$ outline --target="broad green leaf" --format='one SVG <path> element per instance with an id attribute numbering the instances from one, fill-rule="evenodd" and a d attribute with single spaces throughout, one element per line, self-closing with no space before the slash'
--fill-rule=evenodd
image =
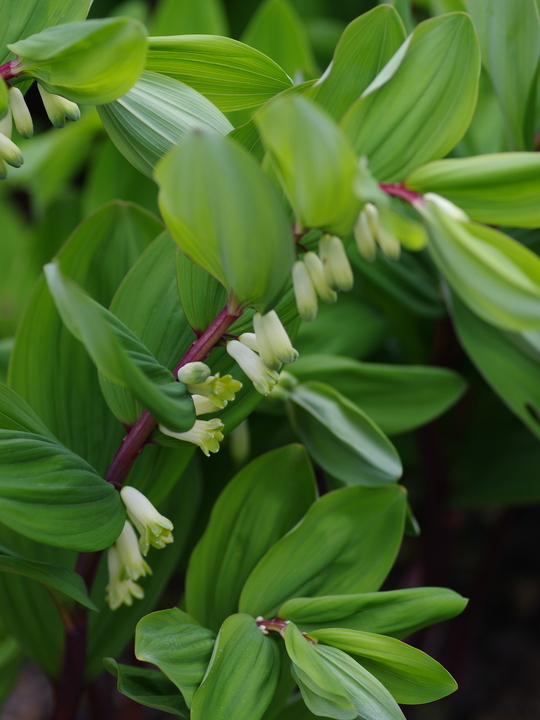
<path id="1" fill-rule="evenodd" d="M 398 434 L 415 428 L 427 423 L 450 408 L 462 395 L 466 386 L 464 381 L 458 374 L 443 368 L 366 363 L 361 363 L 350 358 L 322 354 L 302 356 L 288 370 L 302 383 L 317 381 L 327 384 L 357 405 L 385 434 Z"/>
<path id="2" fill-rule="evenodd" d="M 227 294 L 224 288 L 214 277 L 194 263 L 178 248 L 176 255 L 176 273 L 179 296 L 185 316 L 197 336 L 203 333 L 227 303 Z"/>
<path id="3" fill-rule="evenodd" d="M 230 111 L 259 106 L 278 93 L 292 86 L 291 80 L 275 62 L 259 51 L 233 39 L 212 35 L 180 35 L 169 37 L 154 37 L 149 39 L 146 69 L 166 75 L 185 83 L 204 95 L 222 111 Z"/>
<path id="4" fill-rule="evenodd" d="M 241 38 L 244 43 L 259 50 L 277 62 L 289 76 L 297 81 L 306 77 L 314 77 L 316 73 L 316 66 L 309 39 L 300 17 L 293 6 L 286 0 L 266 0 L 257 8 Z"/>
<path id="5" fill-rule="evenodd" d="M 351 629 L 383 634 L 401 639 L 423 628 L 450 618 L 460 613 L 466 605 L 467 600 L 451 590 L 427 587 L 383 592 L 320 597 L 316 598 L 295 598 L 288 601 L 279 609 L 278 614 L 280 618 L 293 621 L 302 630 L 309 632 L 316 629 L 345 627 Z"/>
<path id="6" fill-rule="evenodd" d="M 227 616 L 236 612 L 242 587 L 253 569 L 269 549 L 298 523 L 316 498 L 314 476 L 304 449 L 300 446 L 290 445 L 261 456 L 244 467 L 227 486 L 215 504 L 206 531 L 193 552 L 189 564 L 186 585 L 186 607 L 204 626 L 217 630 Z"/>
<path id="7" fill-rule="evenodd" d="M 361 665 L 379 680 L 391 694 L 397 702 L 405 704 L 418 704 L 432 702 L 448 695 L 457 689 L 457 685 L 449 673 L 437 662 L 423 652 L 396 639 L 376 634 L 343 628 L 329 628 L 310 632 L 310 636 L 322 643 L 339 649 L 355 657 Z"/>
<path id="8" fill-rule="evenodd" d="M 47 437 L 48 439 L 55 440 L 53 435 L 23 398 L 22 398 L 10 388 L 0 383 L 0 429 L 27 432 Z"/>
<path id="9" fill-rule="evenodd" d="M 289 702 L 282 710 L 266 719 L 264 720 L 313 720 L 314 716 L 306 705 L 302 697 L 298 697 Z"/>
<path id="10" fill-rule="evenodd" d="M 112 544 L 121 532 L 125 519 L 124 507 L 116 490 L 97 475 L 93 468 L 81 458 L 59 445 L 37 435 L 7 430 L 0 430 L 0 520 L 9 527 L 31 538 L 54 546 L 82 551 L 94 551 L 103 549 Z"/>
<path id="11" fill-rule="evenodd" d="M 125 325 L 88 296 L 74 283 L 61 275 L 56 264 L 45 265 L 45 273 L 50 291 L 64 323 L 73 335 L 82 342 L 99 370 L 108 380 L 128 387 L 158 420 L 173 430 L 180 432 L 189 430 L 195 422 L 193 405 L 184 385 L 175 381 L 171 373 L 157 362 L 141 342 Z"/>
<path id="12" fill-rule="evenodd" d="M 482 61 L 492 80 L 505 116 L 508 134 L 513 149 L 521 150 L 532 149 L 533 134 L 536 129 L 533 124 L 538 65 L 540 58 L 540 16 L 539 9 L 534 0 L 513 0 L 509 2 L 494 2 L 490 0 L 467 0 L 467 9 L 473 20 L 479 37 L 482 54 Z"/>
<path id="13" fill-rule="evenodd" d="M 403 25 L 395 9 L 386 4 L 363 14 L 348 25 L 342 35 L 336 48 L 330 66 L 308 95 L 329 112 L 336 120 L 340 120 L 348 108 L 354 103 L 392 57 L 407 38 Z"/>
<path id="14" fill-rule="evenodd" d="M 384 580 L 395 558 L 401 542 L 406 504 L 406 494 L 403 488 L 395 485 L 381 488 L 348 487 L 328 493 L 314 503 L 301 523 L 269 550 L 252 572 L 243 588 L 239 608 L 256 616 L 273 617 L 284 602 L 294 597 L 317 596 L 332 594 L 370 592 L 376 590 Z"/>
<path id="15" fill-rule="evenodd" d="M 412 5 L 412 0 L 391 0 L 388 4 L 395 8 L 399 15 L 408 33 L 412 32 L 416 23 L 413 16 Z M 451 10 L 463 10 L 463 7 L 455 7 Z M 384 5 L 383 0 L 378 0 L 378 5 Z M 459 4 L 462 0 L 454 0 Z M 437 13 L 431 13 L 434 15 Z"/>
<path id="16" fill-rule="evenodd" d="M 191 260 L 210 273 L 225 285 L 236 306 L 252 305 L 264 312 L 272 307 L 280 297 L 294 260 L 292 231 L 289 222 L 278 195 L 270 181 L 249 154 L 233 141 L 208 132 L 197 131 L 188 135 L 157 164 L 155 176 L 160 188 L 159 200 L 160 208 L 172 237 Z"/>
<path id="17" fill-rule="evenodd" d="M 226 117 L 206 98 L 191 87 L 166 76 L 146 71 L 129 91 L 115 102 L 100 106 L 98 110 L 102 121 L 112 140 L 123 155 L 141 172 L 151 178 L 157 162 L 190 130 L 197 127 L 213 130 L 224 135 L 234 129 Z"/>
<path id="18" fill-rule="evenodd" d="M 470 308 L 483 319 L 499 327 L 513 331 L 540 329 L 540 258 L 522 245 L 503 233 L 479 224 L 458 222 L 430 204 L 425 216 L 430 234 L 429 250 L 431 257 L 451 287 Z"/>
<path id="19" fill-rule="evenodd" d="M 290 97 L 275 99 L 256 114 L 255 120 L 273 167 L 295 212 L 298 228 L 315 227 L 340 235 L 345 235 L 351 231 L 361 206 L 353 187 L 357 171 L 358 159 L 347 137 L 329 116 L 314 104 L 301 97 Z"/>
<path id="20" fill-rule="evenodd" d="M 331 387 L 322 383 L 310 381 L 299 384 L 291 390 L 289 397 L 294 405 L 294 418 L 299 434 L 310 453 L 322 468 L 346 484 L 352 485 L 377 486 L 389 484 L 401 476 L 403 469 L 398 455 L 393 445 L 368 416 L 352 402 Z"/>
<path id="21" fill-rule="evenodd" d="M 223 5 L 221 0 L 183 0 L 179 4 L 178 0 L 160 0 L 151 27 L 152 34 L 156 36 L 171 35 L 184 33 L 199 34 L 227 35 L 227 20 Z"/>
<path id="22" fill-rule="evenodd" d="M 177 608 L 153 613 L 142 618 L 137 625 L 135 640 L 135 652 L 138 659 L 155 665 L 180 689 L 188 707 L 191 707 L 193 696 L 204 678 L 214 647 L 216 636 L 212 631 L 200 626 L 197 621 Z"/>
<path id="23" fill-rule="evenodd" d="M 136 81 L 143 70 L 146 54 L 146 32 L 143 24 L 128 18 L 112 18 L 104 20 L 93 20 L 56 26 L 8 46 L 9 50 L 18 56 L 16 71 L 34 78 L 49 92 L 61 95 L 75 102 L 96 104 L 107 103 L 123 95 Z"/>
<path id="24" fill-rule="evenodd" d="M 538 227 L 540 223 L 540 154 L 532 153 L 513 153 L 487 154 L 477 157 L 439 160 L 418 168 L 406 178 L 405 183 L 407 187 L 420 192 L 435 192 L 447 198 L 463 209 L 473 220 L 489 224 L 516 227 Z"/>
<path id="25" fill-rule="evenodd" d="M 229 720 L 233 717 L 237 720 L 260 720 L 273 696 L 277 683 L 280 670 L 278 648 L 274 640 L 262 634 L 252 617 L 244 614 L 238 614 L 228 617 L 221 627 L 207 673 L 193 700 L 191 716 L 192 720 Z"/>
<path id="26" fill-rule="evenodd" d="M 187 718 L 189 714 L 188 709 L 173 683 L 164 676 L 161 672 L 141 667 L 135 667 L 117 663 L 113 658 L 104 658 L 103 663 L 107 671 L 117 679 L 117 690 L 138 704 L 157 709 L 163 712 L 183 718 Z"/>
<path id="27" fill-rule="evenodd" d="M 61 565 L 33 560 L 22 557 L 0 544 L 0 571 L 24 576 L 40 582 L 48 588 L 52 588 L 64 594 L 80 603 L 86 607 L 93 610 L 97 609 L 88 596 L 86 587 L 80 575 Z"/>
<path id="28" fill-rule="evenodd" d="M 426 162 L 443 157 L 454 147 L 464 134 L 472 118 L 476 102 L 480 63 L 480 54 L 474 28 L 468 16 L 462 13 L 454 13 L 423 22 L 414 30 L 405 57 L 391 78 L 376 90 L 356 101 L 343 118 L 342 125 L 352 141 L 357 152 L 368 157 L 370 169 L 379 181 L 400 181 L 413 169 Z"/>
<path id="29" fill-rule="evenodd" d="M 93 0 L 26 0 L 22 2 L 18 0 L 4 0 L 0 5 L 0 64 L 12 58 L 5 47 L 9 43 L 31 35 L 44 29 L 58 24 L 84 20 Z"/>

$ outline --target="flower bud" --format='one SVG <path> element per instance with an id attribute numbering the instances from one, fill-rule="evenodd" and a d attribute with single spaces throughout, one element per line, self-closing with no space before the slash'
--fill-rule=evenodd
<path id="1" fill-rule="evenodd" d="M 268 368 L 260 357 L 256 353 L 241 342 L 234 340 L 228 342 L 226 348 L 228 353 L 238 364 L 243 371 L 250 379 L 253 383 L 256 390 L 266 396 L 279 380 L 279 376 L 277 372 Z"/>
<path id="2" fill-rule="evenodd" d="M 352 289 L 354 282 L 353 272 L 342 241 L 336 236 L 325 234 L 321 239 L 319 243 L 319 256 L 323 264 L 325 276 L 329 285 L 335 290 L 346 292 Z"/>
<path id="3" fill-rule="evenodd" d="M 444 197 L 432 192 L 429 192 L 424 195 L 424 199 L 426 202 L 430 202 L 437 206 L 439 209 L 452 219 L 461 222 L 469 222 L 470 219 L 466 213 L 459 207 Z"/>
<path id="4" fill-rule="evenodd" d="M 133 604 L 133 598 L 140 599 L 144 598 L 144 590 L 132 580 L 123 578 L 123 568 L 115 545 L 108 548 L 107 559 L 109 582 L 106 588 L 106 595 L 108 604 L 112 610 L 116 610 L 123 604 L 130 606 Z"/>
<path id="5" fill-rule="evenodd" d="M 259 353 L 259 348 L 256 337 L 255 333 L 247 332 L 240 335 L 238 339 L 242 343 L 255 352 Z"/>
<path id="6" fill-rule="evenodd" d="M 38 89 L 42 99 L 45 109 L 50 120 L 54 127 L 61 128 L 65 126 L 66 120 L 77 121 L 80 117 L 80 110 L 77 104 L 66 99 L 61 96 L 52 94 L 45 90 L 42 86 L 38 84 Z"/>
<path id="7" fill-rule="evenodd" d="M 314 287 L 318 295 L 326 304 L 331 304 L 337 301 L 337 294 L 329 285 L 325 277 L 323 264 L 319 257 L 314 252 L 307 252 L 304 256 L 304 263 Z"/>
<path id="8" fill-rule="evenodd" d="M 202 362 L 191 362 L 180 368 L 177 373 L 177 377 L 179 381 L 185 384 L 194 384 L 203 383 L 211 374 L 210 368 Z"/>
<path id="9" fill-rule="evenodd" d="M 121 579 L 136 580 L 141 577 L 151 574 L 151 569 L 142 556 L 134 529 L 130 522 L 126 521 L 122 532 L 117 539 L 115 544 L 119 559 L 122 569 L 120 574 Z"/>
<path id="10" fill-rule="evenodd" d="M 376 243 L 372 232 L 370 226 L 366 212 L 361 210 L 354 228 L 354 235 L 357 248 L 361 256 L 366 260 L 370 262 L 374 261 L 376 257 Z"/>
<path id="11" fill-rule="evenodd" d="M 139 546 L 142 554 L 146 556 L 150 546 L 160 549 L 173 542 L 172 530 L 174 526 L 169 519 L 160 514 L 146 496 L 136 489 L 130 486 L 126 486 L 120 491 L 128 516 L 135 526 L 140 535 Z"/>
<path id="12" fill-rule="evenodd" d="M 19 89 L 15 87 L 11 87 L 9 90 L 9 101 L 14 123 L 20 135 L 24 138 L 30 138 L 33 134 L 33 127 L 32 118 L 26 103 L 24 97 Z"/>
<path id="13" fill-rule="evenodd" d="M 169 436 L 186 442 L 190 442 L 198 445 L 202 450 L 206 456 L 219 451 L 219 444 L 223 439 L 223 435 L 222 431 L 224 427 L 223 423 L 217 417 L 207 421 L 197 420 L 193 426 L 189 431 L 180 433 L 174 432 L 159 424 L 159 428 L 162 433 Z"/>
<path id="14" fill-rule="evenodd" d="M 318 306 L 317 295 L 308 271 L 303 262 L 297 261 L 293 264 L 292 272 L 293 286 L 297 308 L 300 316 L 303 320 L 308 322 L 313 320 L 317 317 Z"/>
<path id="15" fill-rule="evenodd" d="M 255 333 L 260 355 L 264 363 L 273 370 L 277 370 L 281 367 L 281 363 L 287 364 L 295 361 L 298 357 L 298 353 L 293 347 L 289 337 L 276 312 L 272 310 L 264 315 L 256 312 L 253 318 L 253 322 Z"/>
<path id="16" fill-rule="evenodd" d="M 225 408 L 228 402 L 234 400 L 236 394 L 242 387 L 242 383 L 236 380 L 230 375 L 226 375 L 222 377 L 217 372 L 216 375 L 208 377 L 204 382 L 193 384 L 187 384 L 187 390 L 192 394 L 208 398 L 213 404 L 215 408 L 221 409 Z"/>
<path id="17" fill-rule="evenodd" d="M 17 168 L 23 164 L 23 156 L 18 146 L 3 134 L 0 133 L 0 158 L 10 165 Z"/>
<path id="18" fill-rule="evenodd" d="M 371 233 L 375 239 L 378 237 L 380 224 L 379 221 L 379 215 L 377 207 L 372 203 L 366 203 L 363 208 Z"/>

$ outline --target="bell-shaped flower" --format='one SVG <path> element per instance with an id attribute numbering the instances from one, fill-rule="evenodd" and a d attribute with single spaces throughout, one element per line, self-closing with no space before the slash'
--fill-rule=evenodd
<path id="1" fill-rule="evenodd" d="M 462 209 L 446 198 L 435 193 L 429 192 L 424 195 L 424 201 L 433 203 L 435 205 L 450 218 L 459 222 L 469 222 L 470 218 L 468 216 Z"/>
<path id="2" fill-rule="evenodd" d="M 215 408 L 223 409 L 229 401 L 233 401 L 237 392 L 242 388 L 242 383 L 236 380 L 230 375 L 226 375 L 222 377 L 217 373 L 208 377 L 204 382 L 187 384 L 187 390 L 192 394 L 201 395 L 209 399 L 213 404 Z"/>
<path id="3" fill-rule="evenodd" d="M 337 293 L 331 288 L 326 279 L 323 264 L 320 258 L 313 252 L 307 252 L 304 256 L 303 260 L 317 294 L 326 304 L 331 304 L 337 301 Z"/>
<path id="4" fill-rule="evenodd" d="M 294 348 L 287 333 L 276 312 L 272 310 L 264 315 L 256 312 L 253 318 L 253 324 L 260 356 L 264 363 L 272 370 L 279 370 L 282 363 L 286 364 L 294 362 L 298 357 L 298 353 Z"/>
<path id="5" fill-rule="evenodd" d="M 208 414 L 215 413 L 216 409 L 216 406 L 212 400 L 207 397 L 200 395 L 194 394 L 196 395 L 192 395 L 192 400 L 194 404 L 196 416 Z"/>
<path id="6" fill-rule="evenodd" d="M 77 121 L 80 117 L 80 109 L 77 104 L 61 96 L 49 93 L 42 86 L 38 84 L 38 89 L 40 94 L 47 114 L 54 127 L 61 128 L 65 126 L 66 120 Z"/>
<path id="7" fill-rule="evenodd" d="M 224 427 L 223 423 L 217 417 L 207 421 L 197 420 L 191 429 L 186 432 L 174 432 L 159 424 L 160 431 L 166 435 L 186 442 L 190 442 L 198 445 L 202 450 L 206 456 L 219 451 L 219 444 L 223 439 L 223 435 L 222 431 Z"/>
<path id="8" fill-rule="evenodd" d="M 114 545 L 108 548 L 107 559 L 109 582 L 106 588 L 106 598 L 109 605 L 112 610 L 116 610 L 123 604 L 131 607 L 134 598 L 141 599 L 144 597 L 144 591 L 142 587 L 130 579 L 125 579 L 123 575 L 123 569 L 116 546 Z"/>
<path id="9" fill-rule="evenodd" d="M 354 227 L 354 236 L 357 248 L 361 256 L 370 263 L 376 259 L 376 242 L 370 226 L 366 212 L 362 210 L 359 215 L 356 223 Z"/>
<path id="10" fill-rule="evenodd" d="M 133 527 L 129 521 L 126 521 L 122 532 L 115 543 L 120 563 L 122 567 L 121 576 L 125 579 L 137 580 L 139 577 L 143 577 L 151 573 L 151 569 L 142 556 L 138 541 Z"/>
<path id="11" fill-rule="evenodd" d="M 292 273 L 293 286 L 297 308 L 300 316 L 303 320 L 308 322 L 313 320 L 317 317 L 318 305 L 317 295 L 308 271 L 303 262 L 297 261 L 293 264 Z"/>
<path id="12" fill-rule="evenodd" d="M 324 234 L 319 243 L 319 256 L 323 264 L 325 276 L 329 285 L 335 290 L 346 292 L 352 289 L 354 282 L 353 272 L 342 241 L 336 236 Z"/>
<path id="13" fill-rule="evenodd" d="M 130 486 L 124 486 L 120 492 L 123 501 L 129 518 L 139 533 L 139 547 L 142 554 L 146 556 L 150 546 L 160 549 L 173 542 L 173 524 L 169 519 L 160 514 L 144 494 Z"/>
<path id="14" fill-rule="evenodd" d="M 30 138 L 33 134 L 33 124 L 30 112 L 21 91 L 16 87 L 11 87 L 8 94 L 10 107 L 15 125 L 20 135 L 25 138 Z"/>
<path id="15" fill-rule="evenodd" d="M 205 364 L 201 362 L 191 362 L 183 366 L 178 370 L 177 375 L 178 380 L 186 385 L 204 383 L 211 374 L 210 368 Z"/>
<path id="16" fill-rule="evenodd" d="M 256 390 L 263 395 L 267 395 L 279 380 L 279 374 L 275 371 L 267 367 L 259 355 L 240 341 L 233 340 L 228 342 L 226 348 L 229 355 L 237 362 L 240 367 L 253 383 Z"/>

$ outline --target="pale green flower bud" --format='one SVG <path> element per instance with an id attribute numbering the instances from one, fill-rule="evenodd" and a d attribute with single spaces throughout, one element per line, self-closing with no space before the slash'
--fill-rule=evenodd
<path id="1" fill-rule="evenodd" d="M 139 532 L 139 547 L 143 555 L 147 555 L 150 546 L 160 549 L 173 542 L 173 524 L 169 519 L 160 514 L 146 496 L 136 489 L 130 486 L 126 486 L 120 491 L 128 516 Z"/>
<path id="2" fill-rule="evenodd" d="M 277 372 L 268 368 L 260 357 L 256 353 L 241 342 L 234 340 L 227 342 L 227 353 L 237 362 L 240 367 L 253 383 L 256 390 L 266 396 L 279 380 L 279 376 Z"/>
<path id="3" fill-rule="evenodd" d="M 429 192 L 424 195 L 424 201 L 433 203 L 435 205 L 450 218 L 459 222 L 469 222 L 470 219 L 466 213 L 459 207 L 444 197 L 432 192 Z"/>
<path id="4" fill-rule="evenodd" d="M 32 118 L 26 103 L 24 97 L 19 89 L 15 87 L 11 87 L 9 90 L 9 101 L 14 123 L 20 135 L 25 138 L 30 138 L 33 134 L 33 125 Z"/>
<path id="5" fill-rule="evenodd" d="M 215 418 L 207 421 L 197 420 L 193 426 L 189 431 L 180 433 L 174 432 L 159 424 L 159 428 L 162 433 L 169 436 L 186 442 L 190 442 L 198 445 L 202 450 L 206 456 L 219 451 L 219 444 L 223 439 L 223 435 L 222 431 L 224 427 L 223 423 L 219 419 Z"/>
<path id="6" fill-rule="evenodd" d="M 353 272 L 342 241 L 336 236 L 324 234 L 319 243 L 319 256 L 323 264 L 325 276 L 329 285 L 335 290 L 346 292 L 351 290 L 354 284 L 354 279 Z"/>
<path id="7" fill-rule="evenodd" d="M 77 104 L 66 99 L 61 96 L 52 94 L 45 90 L 42 86 L 38 84 L 38 89 L 42 99 L 45 109 L 50 120 L 54 127 L 61 128 L 65 126 L 66 120 L 77 121 L 80 117 L 80 110 Z"/>
<path id="8" fill-rule="evenodd" d="M 371 230 L 367 215 L 363 210 L 359 215 L 354 228 L 354 235 L 357 248 L 361 256 L 365 259 L 370 262 L 374 261 L 376 257 L 376 244 L 375 239 Z"/>
<path id="9" fill-rule="evenodd" d="M 120 561 L 116 547 L 114 545 L 108 548 L 107 559 L 109 579 L 109 583 L 106 587 L 106 596 L 108 604 L 112 610 L 116 610 L 123 604 L 130 606 L 133 604 L 133 598 L 140 599 L 144 598 L 144 590 L 132 580 L 123 578 L 123 567 Z"/>
<path id="10" fill-rule="evenodd" d="M 258 353 L 259 352 L 259 348 L 256 337 L 255 333 L 247 332 L 240 335 L 238 339 L 245 345 L 252 350 Z"/>
<path id="11" fill-rule="evenodd" d="M 293 286 L 297 308 L 300 316 L 303 320 L 308 322 L 313 320 L 317 317 L 318 306 L 317 295 L 308 271 L 303 262 L 297 261 L 293 264 L 292 272 Z"/>
<path id="12" fill-rule="evenodd" d="M 329 304 L 336 302 L 337 298 L 337 294 L 329 285 L 325 277 L 323 264 L 320 258 L 313 252 L 309 252 L 304 255 L 304 263 L 309 274 L 311 280 L 319 297 L 326 303 Z"/>
<path id="13" fill-rule="evenodd" d="M 287 333 L 276 312 L 272 310 L 264 315 L 256 312 L 253 318 L 253 322 L 255 333 L 260 355 L 264 363 L 273 370 L 277 370 L 281 367 L 281 363 L 287 364 L 295 361 L 298 357 L 298 352 L 294 349 Z"/>
<path id="14" fill-rule="evenodd" d="M 179 381 L 185 384 L 196 384 L 205 382 L 207 378 L 211 376 L 211 370 L 207 365 L 201 362 L 191 362 L 193 363 L 188 363 L 179 369 L 177 373 L 177 377 Z"/>
<path id="15" fill-rule="evenodd" d="M 236 380 L 230 375 L 226 375 L 222 377 L 217 372 L 216 375 L 208 377 L 204 382 L 193 384 L 187 384 L 187 390 L 192 394 L 205 396 L 213 403 L 215 408 L 223 409 L 229 401 L 233 401 L 237 392 L 242 388 L 242 383 Z"/>
<path id="16" fill-rule="evenodd" d="M 17 145 L 4 135 L 0 133 L 0 158 L 10 165 L 17 168 L 23 164 L 23 156 Z"/>
<path id="17" fill-rule="evenodd" d="M 151 569 L 142 556 L 138 541 L 133 527 L 129 521 L 126 521 L 122 532 L 115 543 L 118 556 L 122 569 L 120 574 L 122 579 L 132 580 L 136 580 L 141 577 L 151 574 Z"/>

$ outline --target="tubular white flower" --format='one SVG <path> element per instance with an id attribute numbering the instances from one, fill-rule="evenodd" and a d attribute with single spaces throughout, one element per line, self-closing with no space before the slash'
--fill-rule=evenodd
<path id="1" fill-rule="evenodd" d="M 179 369 L 177 373 L 177 377 L 179 381 L 185 384 L 196 384 L 205 382 L 207 378 L 211 376 L 211 370 L 207 365 L 201 362 L 191 362 L 193 363 L 188 363 Z"/>
<path id="2" fill-rule="evenodd" d="M 366 213 L 361 210 L 354 228 L 354 236 L 357 248 L 360 255 L 369 262 L 373 262 L 376 257 L 376 243 L 372 232 L 369 223 Z"/>
<path id="3" fill-rule="evenodd" d="M 222 377 L 217 372 L 216 375 L 208 377 L 204 382 L 193 384 L 187 384 L 187 391 L 194 395 L 201 395 L 209 399 L 213 404 L 215 408 L 223 409 L 229 401 L 233 401 L 237 392 L 242 388 L 242 383 L 236 380 L 230 375 L 226 375 Z"/>
<path id="4" fill-rule="evenodd" d="M 321 239 L 319 243 L 319 256 L 323 264 L 325 276 L 330 286 L 335 290 L 346 292 L 350 291 L 354 284 L 354 277 L 352 269 L 343 244 L 339 237 L 326 234 Z"/>
<path id="5" fill-rule="evenodd" d="M 126 486 L 120 491 L 128 516 L 135 526 L 140 535 L 139 542 L 139 547 L 143 555 L 147 555 L 150 546 L 160 549 L 173 542 L 173 524 L 169 519 L 160 514 L 144 494 L 130 486 Z"/>
<path id="6" fill-rule="evenodd" d="M 61 128 L 65 126 L 66 120 L 77 121 L 80 117 L 80 109 L 78 105 L 61 96 L 49 93 L 42 86 L 38 84 L 38 89 L 40 94 L 47 114 L 54 127 Z"/>
<path id="7" fill-rule="evenodd" d="M 130 522 L 126 521 L 122 532 L 115 542 L 119 560 L 122 567 L 120 573 L 121 579 L 136 580 L 151 573 L 151 569 L 142 556 L 141 552 L 134 529 Z"/>
<path id="8" fill-rule="evenodd" d="M 219 451 L 219 444 L 223 439 L 223 435 L 222 431 L 224 427 L 223 423 L 217 417 L 207 421 L 197 420 L 193 426 L 189 431 L 180 433 L 174 432 L 159 424 L 159 428 L 162 433 L 180 440 L 197 444 L 202 450 L 206 456 Z"/>
<path id="9" fill-rule="evenodd" d="M 196 416 L 213 413 L 215 413 L 216 409 L 216 405 L 207 397 L 200 395 L 195 394 L 191 396 L 194 404 Z"/>
<path id="10" fill-rule="evenodd" d="M 469 222 L 470 219 L 466 213 L 459 207 L 444 197 L 435 193 L 429 192 L 424 195 L 424 199 L 426 202 L 430 202 L 437 206 L 441 211 L 451 218 L 459 222 Z"/>
<path id="11" fill-rule="evenodd" d="M 259 348 L 256 337 L 255 333 L 247 332 L 240 335 L 238 339 L 242 343 L 252 350 L 258 353 L 259 352 Z"/>
<path id="12" fill-rule="evenodd" d="M 262 360 L 256 353 L 241 342 L 234 340 L 228 342 L 226 348 L 229 355 L 237 362 L 240 367 L 253 383 L 256 390 L 266 396 L 279 380 L 278 373 L 268 368 Z"/>
<path id="13" fill-rule="evenodd" d="M 337 294 L 329 285 L 325 277 L 323 264 L 319 257 L 314 252 L 307 252 L 304 256 L 304 263 L 309 274 L 311 280 L 318 295 L 326 304 L 331 304 L 337 301 Z"/>
<path id="14" fill-rule="evenodd" d="M 133 598 L 140 599 L 144 598 L 144 590 L 132 580 L 122 578 L 122 567 L 116 547 L 114 545 L 108 548 L 107 559 L 109 579 L 109 583 L 106 587 L 106 598 L 109 605 L 112 610 L 116 610 L 123 604 L 130 606 L 133 604 Z"/>
<path id="15" fill-rule="evenodd" d="M 398 239 L 381 224 L 379 227 L 378 239 L 378 243 L 385 256 L 390 260 L 398 260 L 401 252 L 401 245 Z"/>
<path id="16" fill-rule="evenodd" d="M 303 262 L 297 260 L 292 267 L 292 275 L 293 285 L 296 303 L 299 314 L 302 319 L 307 322 L 314 320 L 317 316 L 318 306 L 317 295 L 308 271 Z"/>
<path id="17" fill-rule="evenodd" d="M 0 133 L 0 158 L 10 165 L 17 168 L 23 164 L 23 156 L 18 146 L 14 143 L 6 136 Z"/>
<path id="18" fill-rule="evenodd" d="M 272 310 L 264 315 L 256 312 L 253 318 L 253 323 L 260 355 L 266 365 L 272 369 L 276 370 L 281 367 L 281 363 L 286 364 L 294 362 L 298 357 L 298 353 L 294 348 L 287 333 L 276 312 Z"/>
<path id="19" fill-rule="evenodd" d="M 15 87 L 11 87 L 9 90 L 9 101 L 14 123 L 20 135 L 25 138 L 30 138 L 33 134 L 33 125 L 32 118 L 26 103 L 24 97 L 19 89 Z"/>

